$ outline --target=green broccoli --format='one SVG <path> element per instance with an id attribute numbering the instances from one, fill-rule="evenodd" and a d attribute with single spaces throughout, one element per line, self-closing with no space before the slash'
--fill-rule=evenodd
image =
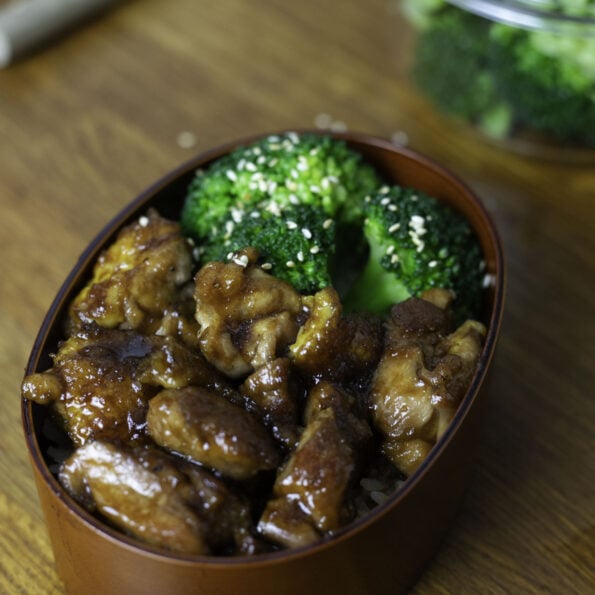
<path id="1" fill-rule="evenodd" d="M 384 187 L 365 202 L 364 234 L 369 246 L 369 260 L 345 300 L 345 307 L 350 310 L 365 310 L 382 313 L 394 304 L 412 296 L 417 296 L 425 290 L 437 287 L 451 289 L 455 292 L 454 308 L 458 319 L 476 317 L 480 314 L 484 262 L 478 241 L 466 219 L 445 204 L 421 192 L 396 186 Z"/>
<path id="2" fill-rule="evenodd" d="M 224 259 L 228 253 L 251 245 L 259 250 L 264 262 L 272 265 L 273 274 L 292 281 L 298 291 L 314 292 L 330 281 L 335 231 L 335 226 L 352 227 L 361 221 L 363 199 L 381 183 L 375 170 L 363 161 L 361 154 L 350 149 L 345 142 L 324 135 L 291 133 L 272 135 L 245 147 L 240 148 L 217 160 L 206 170 L 198 173 L 190 185 L 181 216 L 182 229 L 199 245 L 201 263 L 216 259 Z"/>
<path id="3" fill-rule="evenodd" d="M 419 87 L 440 110 L 475 125 L 490 137 L 503 138 L 515 132 L 536 133 L 559 142 L 572 143 L 578 146 L 595 147 L 595 38 L 588 35 L 588 25 L 568 27 L 562 31 L 528 30 L 489 20 L 440 0 L 433 0 L 417 5 L 417 0 L 406 0 L 404 4 L 406 13 L 419 33 L 412 76 Z M 595 4 L 565 0 L 539 4 L 541 10 L 565 15 L 595 17 Z"/>
<path id="4" fill-rule="evenodd" d="M 287 205 L 282 208 L 274 203 L 270 203 L 274 207 L 263 210 L 234 210 L 224 224 L 226 231 L 221 242 L 207 243 L 202 251 L 201 258 L 204 262 L 229 259 L 233 253 L 248 246 L 256 248 L 260 255 L 261 267 L 275 276 L 290 283 L 301 293 L 310 294 L 332 284 L 331 275 L 332 261 L 335 245 L 335 221 L 323 213 L 319 207 L 309 204 Z"/>
<path id="5" fill-rule="evenodd" d="M 528 32 L 498 24 L 491 27 L 490 38 L 491 58 L 495 66 L 493 70 L 500 94 L 510 105 L 514 105 L 514 119 L 517 127 L 545 134 L 558 141 L 575 143 L 595 147 L 595 38 L 582 38 L 571 39 L 547 32 Z"/>
<path id="6" fill-rule="evenodd" d="M 434 13 L 427 26 L 420 31 L 417 45 L 415 63 L 412 74 L 419 88 L 444 112 L 474 124 L 493 137 L 504 137 L 509 131 L 511 123 L 510 106 L 499 96 L 496 82 L 490 67 L 489 44 L 485 43 L 489 33 L 489 21 L 463 11 L 447 7 Z"/>

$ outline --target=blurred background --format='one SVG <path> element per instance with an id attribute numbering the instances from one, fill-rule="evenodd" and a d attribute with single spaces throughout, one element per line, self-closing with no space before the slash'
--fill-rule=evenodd
<path id="1" fill-rule="evenodd" d="M 594 470 L 595 254 L 595 159 L 588 147 L 564 143 L 538 157 L 523 144 L 514 151 L 476 132 L 476 126 L 445 115 L 411 77 L 420 28 L 403 15 L 403 3 L 395 0 L 304 0 L 295 3 L 284 0 L 133 0 L 121 2 L 0 70 L 0 241 L 3 276 L 0 291 L 1 456 L 0 519 L 0 593 L 62 593 L 37 501 L 20 425 L 19 388 L 28 354 L 51 300 L 87 243 L 123 206 L 160 177 L 198 152 L 251 134 L 286 129 L 346 129 L 374 134 L 425 153 L 463 178 L 482 198 L 501 232 L 508 268 L 506 317 L 488 391 L 484 432 L 475 476 L 458 519 L 413 592 L 418 593 L 588 593 L 593 589 L 595 539 Z M 477 71 L 446 84 L 454 96 L 476 88 Z M 583 105 L 577 112 L 587 129 L 595 119 Z M 459 51 L 469 56 L 472 43 Z"/>

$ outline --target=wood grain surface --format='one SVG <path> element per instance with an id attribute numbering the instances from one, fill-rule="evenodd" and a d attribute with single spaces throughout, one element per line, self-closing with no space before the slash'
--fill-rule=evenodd
<path id="1" fill-rule="evenodd" d="M 2 258 L 0 292 L 0 478 L 0 593 L 62 593 L 33 483 L 20 422 L 20 383 L 29 350 L 52 298 L 88 241 L 114 214 L 144 188 L 195 153 L 238 137 L 270 130 L 313 127 L 323 113 L 349 129 L 408 140 L 409 145 L 449 166 L 478 192 L 493 215 L 503 239 L 509 273 L 505 321 L 487 395 L 486 417 L 476 472 L 460 512 L 445 541 L 413 590 L 415 594 L 478 593 L 594 593 L 595 556 L 595 162 L 576 165 L 519 156 L 489 145 L 435 114 L 405 79 L 408 34 L 393 5 L 382 1 L 184 0 L 130 2 L 0 73 L 0 242 Z"/>

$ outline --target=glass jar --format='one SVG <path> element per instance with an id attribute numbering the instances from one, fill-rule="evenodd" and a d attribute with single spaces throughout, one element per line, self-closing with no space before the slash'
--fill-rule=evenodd
<path id="1" fill-rule="evenodd" d="M 583 159 L 595 165 L 595 0 L 526 0 L 522 1 L 490 0 L 402 0 L 403 11 L 416 33 L 411 75 L 417 87 L 442 112 L 470 124 L 487 139 L 520 152 L 559 159 Z"/>

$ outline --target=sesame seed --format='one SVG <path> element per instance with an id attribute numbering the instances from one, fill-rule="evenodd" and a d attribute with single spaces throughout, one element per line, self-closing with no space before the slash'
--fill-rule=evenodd
<path id="1" fill-rule="evenodd" d="M 237 170 L 240 171 L 245 168 L 246 160 L 243 158 L 242 158 L 238 161 L 237 166 Z"/>
<path id="2" fill-rule="evenodd" d="M 149 218 L 146 216 L 141 216 L 138 221 L 139 225 L 142 227 L 147 227 L 149 224 Z"/>
<path id="3" fill-rule="evenodd" d="M 380 202 L 380 203 L 382 206 L 386 206 L 390 203 L 391 199 L 388 197 L 384 197 Z"/>
<path id="4" fill-rule="evenodd" d="M 258 182 L 258 189 L 263 193 L 267 191 L 268 187 L 266 180 L 262 179 Z"/>
<path id="5" fill-rule="evenodd" d="M 249 257 L 245 254 L 241 254 L 243 255 L 233 257 L 232 259 L 234 263 L 242 267 L 246 268 L 249 262 Z"/>
<path id="6" fill-rule="evenodd" d="M 398 210 L 398 206 L 392 203 L 388 205 L 387 209 L 392 212 L 396 212 Z"/>
<path id="7" fill-rule="evenodd" d="M 272 168 L 276 166 L 278 162 L 278 159 L 274 158 L 268 162 L 268 166 Z"/>
<path id="8" fill-rule="evenodd" d="M 261 269 L 265 270 L 269 270 L 272 269 L 272 264 L 267 262 L 268 263 L 264 263 L 261 265 Z"/>
<path id="9" fill-rule="evenodd" d="M 295 222 L 291 221 L 287 221 L 286 224 L 288 229 L 292 230 L 297 229 L 298 225 Z"/>
<path id="10" fill-rule="evenodd" d="M 240 223 L 242 220 L 244 213 L 241 209 L 231 207 L 230 212 L 232 218 L 235 223 Z"/>
<path id="11" fill-rule="evenodd" d="M 289 202 L 294 205 L 295 205 L 299 204 L 299 200 L 297 196 L 294 194 L 290 194 L 288 197 Z"/>
<path id="12" fill-rule="evenodd" d="M 245 169 L 251 172 L 253 172 L 257 171 L 257 166 L 252 162 L 246 162 L 245 167 Z"/>
<path id="13" fill-rule="evenodd" d="M 398 254 L 394 253 L 395 254 L 392 254 L 390 262 L 392 263 L 390 264 L 395 264 L 399 262 L 400 260 Z"/>
<path id="14" fill-rule="evenodd" d="M 312 237 L 312 232 L 307 228 L 302 228 L 301 232 L 306 239 L 311 239 Z"/>
<path id="15" fill-rule="evenodd" d="M 227 178 L 232 181 L 234 182 L 237 181 L 237 174 L 232 170 L 227 170 L 226 173 Z"/>
<path id="16" fill-rule="evenodd" d="M 296 169 L 300 171 L 304 171 L 308 170 L 308 166 L 307 162 L 300 161 L 296 166 Z"/>
<path id="17" fill-rule="evenodd" d="M 272 180 L 268 182 L 268 192 L 271 194 L 273 194 L 277 188 L 277 182 L 276 182 Z"/>
<path id="18" fill-rule="evenodd" d="M 257 164 L 262 165 L 266 162 L 266 157 L 262 155 L 260 155 L 257 160 Z"/>
<path id="19" fill-rule="evenodd" d="M 256 146 L 252 149 L 253 156 L 254 155 L 259 155 L 261 154 L 261 150 L 260 147 Z"/>
<path id="20" fill-rule="evenodd" d="M 229 220 L 227 222 L 226 220 L 225 227 L 226 235 L 230 236 L 234 229 L 234 222 Z"/>
<path id="21" fill-rule="evenodd" d="M 295 267 L 295 262 L 290 260 L 286 262 L 286 266 L 289 268 L 291 268 Z"/>
<path id="22" fill-rule="evenodd" d="M 259 211 L 255 211 L 257 210 L 250 212 L 250 217 L 255 218 L 259 218 L 261 216 Z"/>
<path id="23" fill-rule="evenodd" d="M 495 280 L 494 276 L 489 274 L 485 274 L 483 278 L 482 284 L 483 288 L 487 288 L 493 285 Z"/>
<path id="24" fill-rule="evenodd" d="M 300 140 L 300 139 L 297 133 L 293 132 L 289 132 L 288 131 L 287 136 L 294 144 L 298 144 Z"/>
<path id="25" fill-rule="evenodd" d="M 320 193 L 320 187 L 316 185 L 311 185 L 310 187 L 310 191 L 313 193 Z"/>
<path id="26" fill-rule="evenodd" d="M 299 174 L 298 171 L 294 170 L 293 169 L 290 173 L 290 176 L 295 179 L 297 179 L 299 178 Z"/>
<path id="27" fill-rule="evenodd" d="M 328 178 L 326 177 L 324 177 L 321 181 L 321 188 L 325 190 L 327 190 L 330 186 L 330 182 Z"/>
<path id="28" fill-rule="evenodd" d="M 433 260 L 429 262 L 428 265 L 429 268 L 433 268 L 437 266 L 438 262 L 435 260 Z"/>
<path id="29" fill-rule="evenodd" d="M 275 135 L 270 135 L 267 140 L 270 142 L 275 143 L 280 141 L 281 140 L 279 136 Z"/>
<path id="30" fill-rule="evenodd" d="M 388 228 L 389 233 L 393 233 L 400 229 L 400 223 L 395 223 Z"/>
<path id="31" fill-rule="evenodd" d="M 384 185 L 379 189 L 379 193 L 382 194 L 388 194 L 390 190 L 390 187 L 386 185 Z"/>
<path id="32" fill-rule="evenodd" d="M 277 151 L 281 149 L 281 145 L 277 143 L 270 143 L 269 145 L 269 149 L 273 151 Z"/>
<path id="33" fill-rule="evenodd" d="M 183 131 L 178 134 L 176 139 L 178 146 L 185 149 L 189 149 L 193 148 L 196 144 L 197 140 L 196 136 L 193 132 L 189 131 Z"/>
<path id="34" fill-rule="evenodd" d="M 231 260 L 233 258 L 234 254 L 233 252 L 229 252 L 227 255 L 227 260 Z"/>
<path id="35" fill-rule="evenodd" d="M 387 249 L 386 251 L 386 255 L 390 255 L 389 256 L 394 253 L 395 249 L 395 247 L 394 245 L 390 245 Z"/>
<path id="36" fill-rule="evenodd" d="M 320 251 L 320 247 L 318 245 L 314 245 L 311 249 L 310 247 L 310 253 L 314 255 L 318 253 Z"/>
<path id="37" fill-rule="evenodd" d="M 276 216 L 281 216 L 281 211 L 280 207 L 276 202 L 272 201 L 270 201 L 266 207 L 266 210 Z"/>
<path id="38" fill-rule="evenodd" d="M 298 187 L 298 185 L 293 181 L 288 179 L 287 181 L 286 179 L 285 185 L 287 188 L 289 190 L 293 192 L 297 191 Z"/>
<path id="39" fill-rule="evenodd" d="M 333 219 L 329 219 L 331 218 L 327 219 L 323 222 L 322 226 L 325 230 L 330 228 L 333 223 Z"/>
<path id="40" fill-rule="evenodd" d="M 297 258 L 299 262 L 303 262 L 304 260 L 304 256 L 303 251 L 299 251 L 297 254 Z"/>
<path id="41" fill-rule="evenodd" d="M 371 195 L 370 197 L 369 195 L 365 197 L 364 201 L 367 203 L 371 202 Z"/>

